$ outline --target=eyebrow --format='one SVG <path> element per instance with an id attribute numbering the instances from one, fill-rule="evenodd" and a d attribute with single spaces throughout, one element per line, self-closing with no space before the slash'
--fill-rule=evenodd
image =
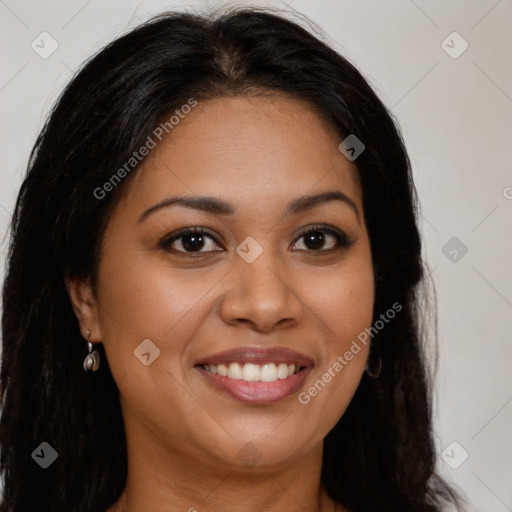
<path id="1" fill-rule="evenodd" d="M 171 196 L 150 207 L 142 213 L 138 220 L 139 223 L 158 210 L 176 205 L 201 211 L 211 214 L 220 215 L 233 215 L 237 212 L 232 203 L 223 201 L 215 197 L 203 196 Z M 311 195 L 305 195 L 295 199 L 289 203 L 285 212 L 285 216 L 289 216 L 307 211 L 331 201 L 338 201 L 347 204 L 355 213 L 359 222 L 360 216 L 358 208 L 350 198 L 339 190 L 331 190 L 320 193 Z"/>

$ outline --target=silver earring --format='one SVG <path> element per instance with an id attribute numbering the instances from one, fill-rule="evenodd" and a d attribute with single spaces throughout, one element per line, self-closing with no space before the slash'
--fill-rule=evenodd
<path id="1" fill-rule="evenodd" d="M 88 372 L 92 371 L 96 371 L 99 367 L 100 358 L 98 350 L 93 350 L 93 345 L 90 341 L 90 332 L 88 329 L 87 331 L 88 354 L 85 358 L 83 364 L 84 371 Z"/>
<path id="2" fill-rule="evenodd" d="M 366 367 L 366 371 L 370 378 L 376 379 L 380 376 L 382 368 L 382 361 L 380 356 L 378 356 L 378 360 L 377 367 L 375 368 L 370 368 L 369 361 L 367 362 Z"/>

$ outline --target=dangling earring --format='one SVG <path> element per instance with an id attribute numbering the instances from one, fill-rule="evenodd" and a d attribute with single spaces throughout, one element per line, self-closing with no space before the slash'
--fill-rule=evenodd
<path id="1" fill-rule="evenodd" d="M 369 377 L 376 379 L 379 377 L 382 369 L 382 361 L 380 356 L 378 356 L 378 362 L 376 368 L 370 368 L 370 359 L 368 359 L 366 366 L 366 371 Z"/>
<path id="2" fill-rule="evenodd" d="M 96 371 L 99 367 L 100 358 L 98 350 L 93 350 L 93 345 L 90 341 L 90 332 L 88 329 L 87 331 L 88 354 L 85 358 L 83 364 L 84 371 L 88 372 L 92 371 Z"/>

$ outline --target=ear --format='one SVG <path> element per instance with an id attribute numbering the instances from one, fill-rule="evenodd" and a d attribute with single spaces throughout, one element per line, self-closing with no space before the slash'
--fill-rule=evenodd
<path id="1" fill-rule="evenodd" d="M 79 323 L 82 335 L 87 341 L 87 330 L 90 330 L 90 342 L 103 340 L 99 324 L 98 307 L 97 300 L 93 293 L 91 284 L 89 278 L 65 277 L 65 283 L 72 306 Z"/>

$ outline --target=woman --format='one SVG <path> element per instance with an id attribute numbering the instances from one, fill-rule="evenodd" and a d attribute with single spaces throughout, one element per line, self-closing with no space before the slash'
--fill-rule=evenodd
<path id="1" fill-rule="evenodd" d="M 407 154 L 393 119 L 359 72 L 341 56 L 296 23 L 258 9 L 243 9 L 209 17 L 182 13 L 161 15 L 110 44 L 84 66 L 64 91 L 35 145 L 15 209 L 3 300 L 1 463 L 6 484 L 1 512 L 52 511 L 164 512 L 177 510 L 284 511 L 438 511 L 456 500 L 454 493 L 436 474 L 427 374 L 422 353 L 417 294 L 423 275 L 420 240 L 415 219 L 415 197 Z"/>

